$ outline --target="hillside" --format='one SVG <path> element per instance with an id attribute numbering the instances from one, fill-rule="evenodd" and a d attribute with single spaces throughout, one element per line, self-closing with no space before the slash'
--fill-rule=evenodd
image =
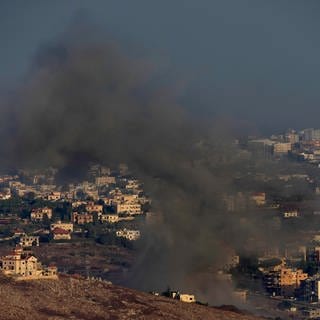
<path id="1" fill-rule="evenodd" d="M 1 277 L 0 280 L 0 291 L 1 297 L 0 301 L 1 319 L 6 320 L 28 319 L 37 320 L 50 319 L 54 320 L 71 319 L 94 320 L 111 319 L 109 320 L 132 319 L 190 319 L 225 320 L 229 319 L 248 320 L 258 319 L 250 316 L 228 311 L 216 309 L 194 304 L 189 304 L 162 297 L 156 297 L 152 295 L 112 285 L 105 282 L 84 280 L 67 277 L 63 277 L 57 281 L 43 280 L 39 281 L 17 282 Z"/>

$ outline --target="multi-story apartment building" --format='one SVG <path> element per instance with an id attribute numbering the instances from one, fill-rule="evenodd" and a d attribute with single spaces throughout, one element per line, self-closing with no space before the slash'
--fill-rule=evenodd
<path id="1" fill-rule="evenodd" d="M 100 217 L 100 221 L 103 222 L 111 223 L 115 223 L 119 221 L 119 216 L 116 214 L 102 214 Z"/>
<path id="2" fill-rule="evenodd" d="M 302 281 L 301 280 L 301 285 L 299 290 L 298 297 L 300 299 L 307 302 L 319 302 L 320 300 L 320 275 L 318 274 L 317 274 L 312 277 L 310 277 Z"/>
<path id="3" fill-rule="evenodd" d="M 98 205 L 93 203 L 95 202 L 89 202 L 86 206 L 86 210 L 88 213 L 92 213 L 96 212 L 98 215 L 99 216 L 103 214 L 103 205 Z"/>
<path id="4" fill-rule="evenodd" d="M 73 212 L 72 215 L 72 222 L 76 224 L 82 224 L 93 223 L 94 220 L 93 215 L 94 214 L 88 213 L 83 213 Z"/>
<path id="5" fill-rule="evenodd" d="M 275 143 L 273 147 L 274 147 L 274 154 L 277 155 L 287 154 L 292 148 L 292 144 L 288 142 L 289 143 L 279 142 L 277 143 Z"/>
<path id="6" fill-rule="evenodd" d="M 42 221 L 44 218 L 44 216 L 47 216 L 48 219 L 51 219 L 52 217 L 52 209 L 47 207 L 42 207 L 44 208 L 33 209 L 30 216 L 32 221 Z"/>
<path id="7" fill-rule="evenodd" d="M 19 280 L 30 279 L 43 279 L 48 278 L 53 279 L 57 279 L 57 267 L 52 267 L 44 268 L 35 256 L 30 254 L 24 253 L 22 247 L 16 247 L 11 254 L 4 256 L 0 258 L 0 263 L 1 269 L 5 275 L 14 277 Z"/>
<path id="8" fill-rule="evenodd" d="M 271 294 L 276 295 L 293 296 L 294 292 L 300 285 L 301 281 L 302 281 L 308 278 L 308 274 L 303 272 L 303 270 L 301 269 L 290 268 L 285 266 L 285 263 L 284 263 L 271 269 L 265 272 L 264 273 L 264 283 L 266 288 Z"/>
<path id="9" fill-rule="evenodd" d="M 141 205 L 142 204 L 136 203 L 117 203 L 116 206 L 116 211 L 118 214 L 122 213 L 126 213 L 130 215 L 137 215 L 142 214 Z"/>

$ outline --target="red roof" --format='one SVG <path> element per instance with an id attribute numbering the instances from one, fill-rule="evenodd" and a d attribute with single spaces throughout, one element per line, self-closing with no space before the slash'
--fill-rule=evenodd
<path id="1" fill-rule="evenodd" d="M 16 234 L 20 234 L 25 232 L 21 229 L 17 228 L 12 231 Z"/>
<path id="2" fill-rule="evenodd" d="M 55 230 L 51 231 L 55 234 L 69 234 L 69 231 L 66 230 L 58 227 L 56 228 L 53 229 Z"/>

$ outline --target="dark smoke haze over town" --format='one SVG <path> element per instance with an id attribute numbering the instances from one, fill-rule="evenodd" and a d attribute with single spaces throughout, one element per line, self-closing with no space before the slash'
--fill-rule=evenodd
<path id="1" fill-rule="evenodd" d="M 3 168 L 53 166 L 62 169 L 65 181 L 79 177 L 91 161 L 113 166 L 124 162 L 141 179 L 152 196 L 155 208 L 161 218 L 161 223 L 147 227 L 135 266 L 127 279 L 129 285 L 147 290 L 162 289 L 169 285 L 194 289 L 208 299 L 222 288 L 207 287 L 205 271 L 210 267 L 219 267 L 224 264 L 226 247 L 240 250 L 249 238 L 259 235 L 261 241 L 270 241 L 271 237 L 268 223 L 250 219 L 252 212 L 247 212 L 248 220 L 240 222 L 238 217 L 227 213 L 223 205 L 223 199 L 226 194 L 239 191 L 233 178 L 247 171 L 248 161 L 234 141 L 245 135 L 257 135 L 284 130 L 291 127 L 301 128 L 316 126 L 320 99 L 318 85 L 320 44 L 318 37 L 320 4 L 316 1 L 200 1 L 89 1 L 50 2 L 29 1 L 23 4 L 16 1 L 5 1 L 0 5 L 1 27 L 0 35 L 3 50 L 0 54 L 1 68 L 1 164 Z"/>

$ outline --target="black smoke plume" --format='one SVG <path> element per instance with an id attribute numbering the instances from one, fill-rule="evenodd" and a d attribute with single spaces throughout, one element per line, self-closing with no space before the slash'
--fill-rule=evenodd
<path id="1" fill-rule="evenodd" d="M 145 289 L 164 289 L 168 284 L 177 288 L 201 292 L 205 295 L 222 289 L 219 284 L 215 291 L 214 279 L 207 271 L 226 263 L 227 247 L 240 248 L 247 238 L 259 232 L 250 222 L 240 225 L 237 218 L 226 213 L 222 201 L 225 193 L 233 191 L 232 183 L 235 173 L 243 168 L 243 160 L 239 155 L 238 147 L 232 143 L 232 136 L 225 124 L 213 119 L 201 119 L 194 113 L 190 114 L 178 104 L 170 89 L 158 84 L 156 63 L 135 57 L 121 49 L 113 42 L 83 39 L 78 35 L 74 37 L 69 35 L 40 50 L 24 83 L 16 92 L 13 99 L 2 108 L 2 158 L 3 166 L 25 167 L 54 166 L 74 173 L 91 161 L 109 165 L 124 163 L 145 183 L 145 188 L 151 193 L 156 211 L 162 222 L 148 228 L 139 257 L 128 282 L 133 286 Z"/>

